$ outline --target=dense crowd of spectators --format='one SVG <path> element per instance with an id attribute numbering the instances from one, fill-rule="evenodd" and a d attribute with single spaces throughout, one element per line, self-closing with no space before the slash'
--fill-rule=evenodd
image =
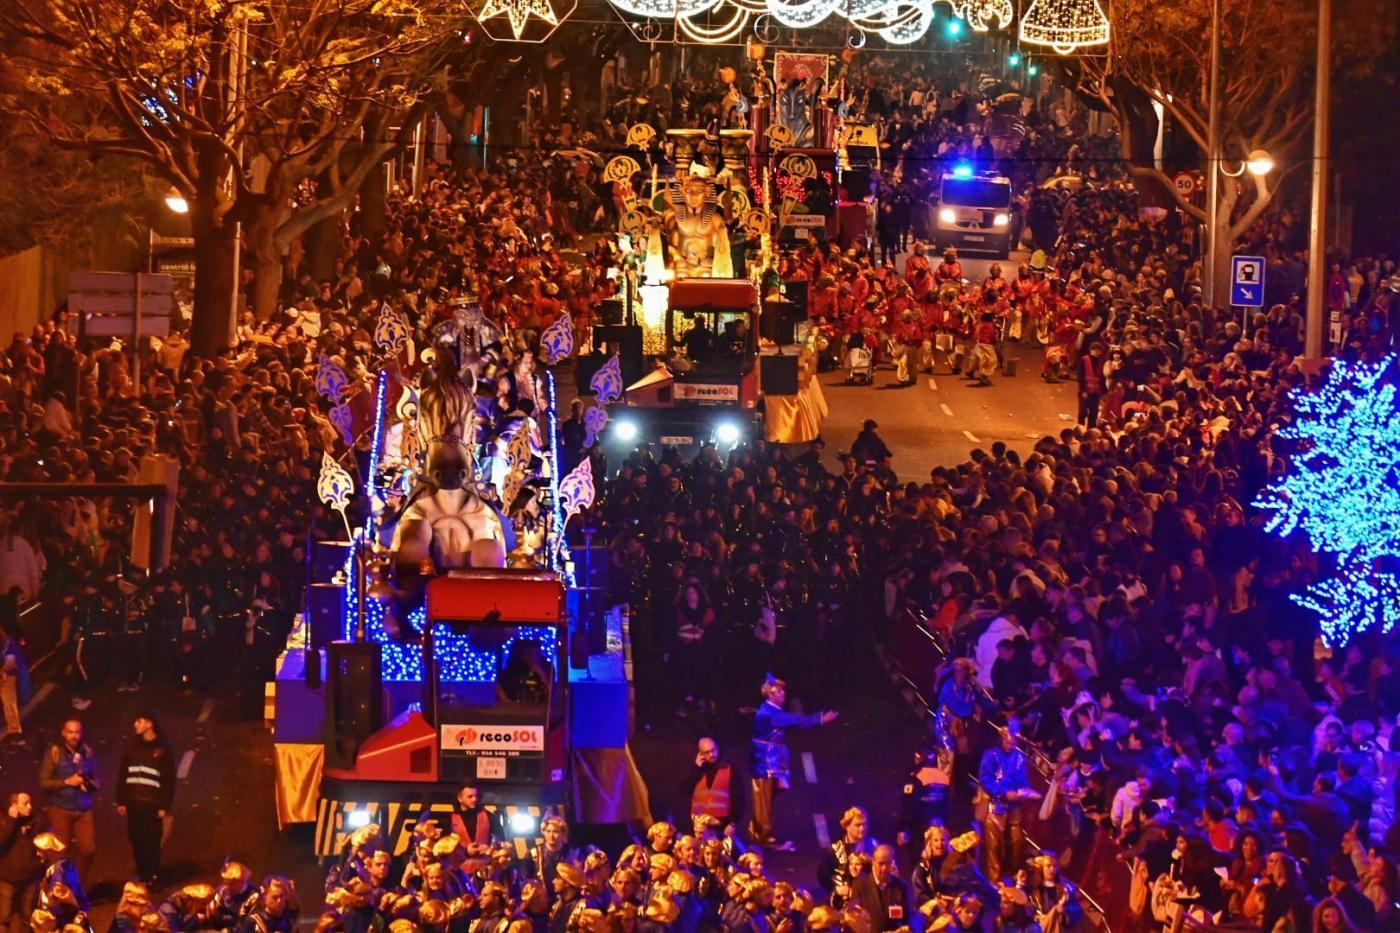
<path id="1" fill-rule="evenodd" d="M 1179 228 L 1139 211 L 1131 188 L 1113 182 L 1054 193 L 1055 233 L 1043 268 L 1022 267 L 1016 278 L 967 283 L 954 254 L 935 265 L 917 245 L 902 274 L 864 249 L 809 248 L 786 256 L 785 276 L 810 280 L 809 313 L 835 346 L 872 345 L 901 370 L 901 353 L 1020 341 L 1042 334 L 1080 395 L 1079 426 L 1041 440 L 1024 456 L 998 444 L 960 464 L 902 483 L 871 422 L 833 473 L 823 463 L 821 443 L 800 454 L 754 442 L 723 456 L 709 448 L 691 461 L 672 451 L 642 451 L 624 462 L 608 496 L 615 588 L 651 623 L 634 629 L 666 653 L 680 711 L 705 715 L 725 682 L 747 686 L 773 666 L 811 703 L 819 703 L 837 652 L 884 633 L 910 611 L 941 636 L 950 658 L 936 685 L 937 741 L 954 750 L 948 797 L 930 793 L 923 821 L 960 818 L 948 802 L 980 790 L 981 874 L 927 887 L 911 906 L 948 919 L 964 894 L 977 893 L 986 925 L 1012 929 L 997 907 L 1021 896 L 995 887 L 1035 873 L 1020 833 L 1021 812 L 1035 796 L 1023 746 L 997 736 L 1024 737 L 1052 762 L 1054 802 L 1068 805 L 1075 833 L 1108 832 L 1131 865 L 1139 916 L 1167 924 L 1180 908 L 1262 929 L 1383 929 L 1392 922 L 1396 892 L 1395 762 L 1389 739 L 1400 704 L 1395 642 L 1372 634 L 1335 653 L 1315 643 L 1316 623 L 1287 597 L 1312 581 L 1318 567 L 1306 547 L 1265 537 L 1251 504 L 1293 453 L 1274 433 L 1292 418 L 1288 392 L 1305 386 L 1301 281 L 1249 319 L 1202 306 L 1198 267 Z M 1395 340 L 1393 262 L 1383 256 L 1334 267 L 1340 355 L 1377 357 Z M 1258 232 L 1279 267 L 1297 264 L 1295 249 L 1278 232 L 1285 219 Z M 862 834 L 833 848 L 874 855 Z M 925 826 L 901 824 L 901 835 L 918 839 Z M 976 329 L 988 317 L 997 325 L 985 338 Z"/>
<path id="2" fill-rule="evenodd" d="M 142 459 L 159 453 L 179 461 L 181 486 L 170 567 L 150 576 L 132 566 L 132 501 L 104 496 L 31 497 L 11 504 L 3 519 L 0 585 L 8 602 L 4 625 L 45 653 L 59 640 L 54 662 L 65 671 L 80 709 L 88 681 L 115 678 L 126 688 L 168 672 L 201 689 L 221 675 L 256 692 L 302 603 L 308 543 L 344 537 L 343 524 L 313 494 L 323 451 L 339 456 L 348 440 L 330 418 L 333 404 L 314 387 L 318 360 L 327 355 L 348 377 L 347 399 L 373 392 L 374 346 L 371 337 L 384 305 L 403 311 L 419 351 L 462 316 L 485 322 L 480 403 L 484 444 L 537 398 L 524 341 L 565 312 L 584 333 L 596 304 L 611 292 L 600 256 L 561 255 L 572 244 L 556 221 L 548 184 L 568 163 L 459 171 L 430 164 L 421 197 L 393 197 L 382 232 L 346 228 L 343 253 L 325 277 L 290 269 L 278 313 L 264 321 L 243 315 L 234 348 L 214 359 L 192 359 L 180 333 L 143 346 L 140 387 L 133 382 L 130 355 L 118 346 L 78 348 L 66 313 L 15 339 L 0 357 L 0 476 L 4 481 L 118 483 L 140 479 Z M 345 466 L 361 478 L 369 443 L 367 425 L 356 421 Z M 37 600 L 46 608 L 25 616 L 29 630 L 16 628 L 16 609 Z M 251 666 L 207 665 L 213 651 Z"/>
<path id="3" fill-rule="evenodd" d="M 598 515 L 609 538 L 610 595 L 633 606 L 638 651 L 670 672 L 665 702 L 701 719 L 775 670 L 815 704 L 852 646 L 880 639 L 912 612 L 940 637 L 949 661 L 933 685 L 946 793 L 911 791 L 917 805 L 899 820 L 900 849 L 875 844 L 865 812 L 847 811 L 814 895 L 766 879 L 761 857 L 720 821 L 654 828 L 614 864 L 604 852 L 573 853 L 562 822 L 548 821 L 541 849 L 523 863 L 495 847 L 491 818 L 465 800 L 451 832 L 425 827 L 401 866 L 371 833 L 356 834 L 332 877 L 325 929 L 608 929 L 749 930 L 1070 929 L 1081 905 L 1053 856 L 1027 859 L 1019 815 L 1033 797 L 1026 742 L 1055 760 L 1052 795 L 1069 804 L 1076 832 L 1108 832 L 1122 845 L 1157 920 L 1168 919 L 1175 900 L 1265 929 L 1386 929 L 1398 895 L 1391 735 L 1400 703 L 1400 655 L 1389 640 L 1367 639 L 1333 653 L 1314 645 L 1314 623 L 1286 598 L 1316 571 L 1307 550 L 1262 536 L 1249 503 L 1288 463 L 1274 432 L 1291 417 L 1286 391 L 1303 384 L 1295 226 L 1282 214 L 1252 232 L 1292 288 L 1244 324 L 1200 303 L 1197 269 L 1179 228 L 1139 213 L 1133 192 L 1087 163 L 1082 186 L 1038 186 L 1097 146 L 1058 112 L 1028 122 L 1013 148 L 985 153 L 976 105 L 917 76 L 871 87 L 858 106 L 885 120 L 884 138 L 907 168 L 889 198 L 917 199 L 940 158 L 989 158 L 1017 177 L 1026 229 L 1045 261 L 978 282 L 916 245 L 901 270 L 867 250 L 800 250 L 783 257 L 785 277 L 809 280 L 811 318 L 839 351 L 865 343 L 907 372 L 945 362 L 985 380 L 1015 341 L 1048 346 L 1046 378 L 1074 378 L 1080 391 L 1079 426 L 1039 440 L 1024 456 L 1001 445 L 903 482 L 872 420 L 831 470 L 820 440 L 801 453 L 755 441 L 726 452 L 635 451 L 606 482 Z M 537 332 L 566 312 L 581 335 L 613 286 L 607 247 L 581 253 L 577 236 L 607 213 L 585 160 L 518 158 L 491 170 L 430 167 L 417 198 L 393 197 L 382 231 L 346 226 L 342 254 L 326 277 L 292 268 L 275 316 L 240 321 L 237 346 L 217 359 L 190 359 L 178 334 L 144 348 L 139 387 L 121 348 L 78 348 L 62 314 L 0 353 L 0 480 L 130 483 L 157 452 L 181 463 L 180 510 L 170 568 L 147 576 L 130 564 L 131 507 L 107 496 L 31 497 L 7 514 L 0 532 L 0 586 L 9 601 L 0 693 L 12 737 L 27 679 L 18 606 L 35 599 L 78 707 L 91 681 L 111 677 L 131 689 L 167 670 L 193 687 L 260 683 L 302 600 L 308 544 L 342 532 L 312 492 L 322 453 L 353 449 L 360 468 L 368 438 L 335 425 L 314 377 L 323 354 L 349 376 L 351 393 L 372 391 L 373 332 L 383 306 L 403 310 L 421 349 L 468 297 L 479 312 L 482 445 L 540 407 L 531 361 Z M 134 884 L 123 893 L 124 929 L 292 929 L 296 892 L 277 876 L 256 887 L 247 868 L 230 862 L 220 884 L 176 892 L 150 921 L 153 892 Z M 1385 257 L 1336 265 L 1327 285 L 1347 354 L 1382 353 L 1397 332 L 1400 285 Z M 73 827 L 35 837 L 48 919 L 58 929 L 83 911 L 80 871 L 62 853 L 85 845 Z M 915 211 L 893 219 L 896 250 L 922 238 Z M 214 650 L 238 664 L 206 664 Z"/>

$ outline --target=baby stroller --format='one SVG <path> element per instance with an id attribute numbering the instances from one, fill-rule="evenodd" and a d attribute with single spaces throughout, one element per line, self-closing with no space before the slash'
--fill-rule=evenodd
<path id="1" fill-rule="evenodd" d="M 874 356 L 871 350 L 862 344 L 848 349 L 846 359 L 846 365 L 848 372 L 846 383 L 852 385 L 869 385 L 873 384 L 875 376 Z"/>

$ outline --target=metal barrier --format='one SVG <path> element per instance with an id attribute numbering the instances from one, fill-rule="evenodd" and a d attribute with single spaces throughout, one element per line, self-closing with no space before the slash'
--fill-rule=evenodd
<path id="1" fill-rule="evenodd" d="M 1022 825 L 1027 843 L 1037 852 L 1048 848 L 1060 854 L 1064 874 L 1079 887 L 1086 919 L 1105 932 L 1127 928 L 1131 919 L 1128 899 L 1132 871 L 1117 858 L 1122 850 L 1117 842 L 1096 826 L 1086 824 L 1077 835 L 1072 830 L 1066 803 L 1057 803 L 1046 820 L 1040 819 L 1038 810 L 1024 815 Z M 911 606 L 895 619 L 888 648 L 881 653 L 889 670 L 935 727 L 940 720 L 935 686 L 938 670 L 948 661 L 951 649 L 923 612 Z M 1056 768 L 1055 760 L 1023 736 L 1017 744 L 1033 764 L 1033 782 L 1040 793 L 1046 794 Z M 991 695 L 979 685 L 984 698 L 995 708 Z"/>

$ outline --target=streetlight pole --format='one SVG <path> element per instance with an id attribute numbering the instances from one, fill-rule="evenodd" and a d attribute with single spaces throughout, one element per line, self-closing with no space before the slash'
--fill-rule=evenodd
<path id="1" fill-rule="evenodd" d="M 1323 352 L 1326 315 L 1327 274 L 1326 237 L 1328 201 L 1328 178 L 1327 163 L 1330 147 L 1331 0 L 1318 0 L 1319 17 L 1318 22 L 1313 153 L 1311 176 L 1312 188 L 1305 330 L 1305 355 L 1316 360 Z"/>
<path id="2" fill-rule="evenodd" d="M 1207 152 L 1207 205 L 1206 238 L 1203 254 L 1202 278 L 1204 289 L 1203 297 L 1207 308 L 1216 306 L 1215 256 L 1219 233 L 1218 221 L 1220 149 L 1219 142 L 1219 86 L 1221 14 L 1222 0 L 1213 0 L 1210 57 L 1209 104 Z"/>

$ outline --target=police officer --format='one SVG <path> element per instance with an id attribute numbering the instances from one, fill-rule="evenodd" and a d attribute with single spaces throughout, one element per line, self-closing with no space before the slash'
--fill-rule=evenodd
<path id="1" fill-rule="evenodd" d="M 172 805 L 176 784 L 176 772 L 171 749 L 159 729 L 154 713 L 143 711 L 136 713 L 133 722 L 133 732 L 122 758 L 116 795 L 118 809 L 127 819 L 129 837 L 136 865 L 136 876 L 147 884 L 154 884 L 161 869 L 161 854 L 164 820 Z"/>

